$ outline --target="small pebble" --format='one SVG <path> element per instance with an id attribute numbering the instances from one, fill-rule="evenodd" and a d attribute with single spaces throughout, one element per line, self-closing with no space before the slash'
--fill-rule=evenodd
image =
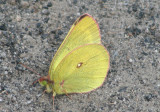
<path id="1" fill-rule="evenodd" d="M 73 0 L 73 4 L 77 4 L 77 0 Z"/>
<path id="2" fill-rule="evenodd" d="M 22 20 L 22 17 L 19 15 L 16 16 L 16 21 L 19 22 Z"/>
<path id="3" fill-rule="evenodd" d="M 39 97 L 43 94 L 38 94 L 35 96 Z"/>
<path id="4" fill-rule="evenodd" d="M 158 50 L 155 50 L 155 53 L 158 53 Z"/>
<path id="5" fill-rule="evenodd" d="M 45 34 L 41 35 L 41 38 L 44 39 L 48 37 L 48 34 Z"/>
<path id="6" fill-rule="evenodd" d="M 12 94 L 8 94 L 7 97 L 9 99 L 13 98 L 12 97 Z"/>
<path id="7" fill-rule="evenodd" d="M 144 97 L 145 100 L 149 102 L 150 101 L 151 101 L 154 96 L 150 93 L 148 95 L 147 93 Z"/>
<path id="8" fill-rule="evenodd" d="M 3 70 L 4 69 L 0 68 L 0 74 L 2 74 Z M 0 60 L 0 65 L 2 62 L 2 60 Z M 1 92 L 1 87 L 0 90 Z"/>
<path id="9" fill-rule="evenodd" d="M 12 99 L 15 101 L 17 100 L 15 99 L 17 99 L 14 95 Z"/>
<path id="10" fill-rule="evenodd" d="M 41 25 L 41 23 L 37 23 L 36 26 L 38 29 Z"/>
<path id="11" fill-rule="evenodd" d="M 3 23 L 1 24 L 0 25 L 0 30 L 6 31 L 7 29 L 6 25 L 7 24 Z"/>
<path id="12" fill-rule="evenodd" d="M 147 33 L 149 33 L 149 29 L 147 27 L 145 31 Z"/>
<path id="13" fill-rule="evenodd" d="M 4 65 L 3 69 L 7 69 L 9 67 L 5 66 Z"/>
<path id="14" fill-rule="evenodd" d="M 32 100 L 30 100 L 25 103 L 28 104 L 32 103 Z"/>
<path id="15" fill-rule="evenodd" d="M 156 85 L 159 87 L 160 87 L 160 82 Z"/>
<path id="16" fill-rule="evenodd" d="M 42 14 L 47 15 L 49 15 L 49 13 L 48 9 L 43 9 L 42 12 Z"/>
<path id="17" fill-rule="evenodd" d="M 131 63 L 134 61 L 130 58 L 129 61 Z"/>
<path id="18" fill-rule="evenodd" d="M 124 87 L 119 87 L 121 88 L 117 91 L 120 92 L 125 92 L 127 88 L 125 85 Z"/>
<path id="19" fill-rule="evenodd" d="M 48 7 L 52 7 L 52 3 L 50 1 L 47 5 Z"/>
<path id="20" fill-rule="evenodd" d="M 16 0 L 9 0 L 8 3 L 12 5 L 15 5 L 16 4 Z"/>
<path id="21" fill-rule="evenodd" d="M 158 42 L 160 42 L 160 32 L 155 32 L 155 37 Z"/>
<path id="22" fill-rule="evenodd" d="M 0 102 L 4 101 L 3 100 L 0 96 Z"/>
<path id="23" fill-rule="evenodd" d="M 4 74 L 7 75 L 8 73 L 8 71 L 5 71 Z"/>
<path id="24" fill-rule="evenodd" d="M 42 6 L 43 9 L 48 9 L 48 7 L 46 6 Z"/>
<path id="25" fill-rule="evenodd" d="M 2 52 L 0 57 L 6 57 L 6 53 L 4 52 Z"/>
<path id="26" fill-rule="evenodd" d="M 29 7 L 29 3 L 26 1 L 21 1 L 22 8 L 28 8 Z"/>
<path id="27" fill-rule="evenodd" d="M 42 20 L 46 23 L 48 23 L 49 19 L 50 18 L 45 18 Z"/>
<path id="28" fill-rule="evenodd" d="M 28 31 L 28 28 L 26 26 L 25 31 Z"/>
<path id="29" fill-rule="evenodd" d="M 77 16 L 80 16 L 80 13 L 77 13 Z"/>

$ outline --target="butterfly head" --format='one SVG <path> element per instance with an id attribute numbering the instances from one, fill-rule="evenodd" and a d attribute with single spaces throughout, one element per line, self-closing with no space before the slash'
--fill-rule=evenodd
<path id="1" fill-rule="evenodd" d="M 46 87 L 46 92 L 48 93 L 52 92 L 53 88 L 54 82 L 50 80 L 51 79 L 47 76 L 43 76 L 45 77 L 41 77 L 39 80 L 40 85 L 44 87 Z"/>

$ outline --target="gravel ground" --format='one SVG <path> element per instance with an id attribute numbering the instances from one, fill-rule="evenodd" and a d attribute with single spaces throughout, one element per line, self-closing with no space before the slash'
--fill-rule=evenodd
<path id="1" fill-rule="evenodd" d="M 81 15 L 85 13 L 88 13 L 96 19 L 100 27 L 103 43 L 109 51 L 111 59 L 111 67 L 107 79 L 102 87 L 94 91 L 87 94 L 71 94 L 72 99 L 70 99 L 65 95 L 56 96 L 54 107 L 56 112 L 160 112 L 160 0 L 95 0 L 90 1 L 80 0 L 82 1 L 74 0 L 5 0 L 0 0 L 0 79 L 0 112 L 51 112 L 53 107 L 52 103 L 52 94 L 43 94 L 44 89 L 38 83 L 33 87 L 32 82 L 38 79 L 38 76 L 18 64 L 18 62 L 21 62 L 35 70 L 42 76 L 47 75 L 51 60 L 75 20 Z"/>

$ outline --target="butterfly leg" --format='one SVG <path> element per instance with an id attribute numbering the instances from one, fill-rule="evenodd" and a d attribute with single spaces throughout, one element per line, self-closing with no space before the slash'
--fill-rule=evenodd
<path id="1" fill-rule="evenodd" d="M 68 95 L 68 94 L 64 88 L 63 91 L 66 95 L 68 97 L 71 99 L 72 99 L 72 97 Z"/>
<path id="2" fill-rule="evenodd" d="M 55 91 L 54 93 L 53 91 L 53 97 L 52 95 L 53 99 L 53 111 L 54 109 L 54 99 L 56 95 Z"/>
<path id="3" fill-rule="evenodd" d="M 68 94 L 64 88 L 63 90 L 64 79 L 60 84 L 60 85 L 62 89 L 62 90 L 66 95 L 67 96 L 71 99 L 71 98 Z"/>

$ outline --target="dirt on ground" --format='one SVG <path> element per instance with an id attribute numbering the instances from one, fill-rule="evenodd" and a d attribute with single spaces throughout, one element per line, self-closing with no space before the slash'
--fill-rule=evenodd
<path id="1" fill-rule="evenodd" d="M 48 75 L 48 72 L 51 60 L 74 22 L 82 14 L 87 13 L 93 16 L 98 23 L 101 31 L 102 41 L 103 45 L 106 47 L 110 54 L 110 69 L 107 77 L 102 87 L 99 88 L 87 94 L 71 94 L 71 99 L 65 95 L 59 95 L 55 97 L 54 104 L 54 111 L 57 112 L 160 112 L 160 0 L 78 0 L 0 0 L 0 112 L 53 112 L 53 106 L 52 93 L 47 94 L 42 91 L 46 90 L 38 84 L 32 85 L 33 82 L 39 78 L 39 76 L 29 70 L 18 64 L 20 62 L 24 63 L 42 76 Z"/>

